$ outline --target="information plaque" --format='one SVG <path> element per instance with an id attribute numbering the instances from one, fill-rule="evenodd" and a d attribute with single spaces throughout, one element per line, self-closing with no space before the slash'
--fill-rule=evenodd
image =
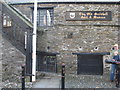
<path id="1" fill-rule="evenodd" d="M 72 20 L 79 21 L 84 20 L 82 21 L 86 20 L 89 21 L 98 20 L 107 21 L 112 20 L 112 15 L 111 11 L 67 11 L 66 14 L 66 20 Z"/>

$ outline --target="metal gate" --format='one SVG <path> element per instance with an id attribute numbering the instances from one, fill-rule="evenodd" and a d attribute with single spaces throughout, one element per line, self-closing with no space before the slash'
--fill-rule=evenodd
<path id="1" fill-rule="evenodd" d="M 56 74 L 57 70 L 57 59 L 56 54 L 43 52 L 39 52 L 38 54 L 37 52 L 37 71 L 51 72 L 55 72 Z"/>
<path id="2" fill-rule="evenodd" d="M 88 54 L 86 55 L 77 55 L 78 57 L 78 68 L 77 73 L 80 74 L 94 75 L 102 75 L 103 73 L 103 59 L 102 55 L 95 55 L 89 54 L 91 55 Z"/>

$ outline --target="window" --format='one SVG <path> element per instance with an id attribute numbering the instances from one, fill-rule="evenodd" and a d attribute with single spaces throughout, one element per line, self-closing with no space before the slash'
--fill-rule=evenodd
<path id="1" fill-rule="evenodd" d="M 40 26 L 53 26 L 53 8 L 38 8 L 37 15 L 37 25 Z M 34 17 L 34 13 L 33 16 Z M 35 18 L 33 18 L 33 19 L 34 19 Z"/>
<path id="2" fill-rule="evenodd" d="M 11 18 L 7 15 L 3 14 L 3 27 L 11 27 L 12 26 L 12 22 Z"/>

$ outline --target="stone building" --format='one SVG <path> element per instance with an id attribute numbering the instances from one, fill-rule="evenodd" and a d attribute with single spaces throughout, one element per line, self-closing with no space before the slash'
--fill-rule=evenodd
<path id="1" fill-rule="evenodd" d="M 37 70 L 40 71 L 55 72 L 59 72 L 61 64 L 61 62 L 65 62 L 66 66 L 66 71 L 67 73 L 80 74 L 103 74 L 104 70 L 104 60 L 109 57 L 109 53 L 114 43 L 120 43 L 118 39 L 119 39 L 120 28 L 119 17 L 120 19 L 119 13 L 120 15 L 119 6 L 119 1 L 110 1 L 112 2 L 104 1 L 102 2 L 98 1 L 94 2 L 90 2 L 86 0 L 83 3 L 82 0 L 77 0 L 75 3 L 74 0 L 65 0 L 67 1 L 53 0 L 49 1 L 49 0 L 44 1 L 40 1 L 38 0 L 38 13 L 37 17 L 38 27 L 39 28 L 37 32 Z M 14 2 L 14 0 L 11 3 L 10 0 L 9 1 L 9 5 L 23 14 L 32 22 L 33 22 L 33 13 L 34 9 L 33 2 L 32 0 L 27 1 L 27 0 L 22 1 L 24 2 Z"/>
<path id="2" fill-rule="evenodd" d="M 2 54 L 0 53 L 0 90 L 2 86 Z M 1 19 L 2 14 L 1 9 L 0 11 L 0 32 L 2 29 L 2 17 Z M 2 42 L 2 35 L 0 33 L 0 52 L 2 51 L 2 46 L 1 48 Z M 0 5 L 0 10 L 1 8 L 2 6 Z"/>
<path id="3" fill-rule="evenodd" d="M 16 19 L 16 14 L 11 11 L 10 8 L 8 8 L 3 5 L 5 5 L 4 3 L 0 1 L 0 82 L 1 80 L 0 84 L 0 90 L 1 90 L 1 88 L 21 88 L 21 74 L 22 70 L 21 65 L 25 64 L 26 59 L 25 55 L 22 50 L 23 49 L 19 49 L 20 47 L 21 46 L 20 42 L 18 43 L 14 43 L 17 41 L 19 41 L 18 37 L 19 37 L 19 34 L 16 35 L 19 29 L 19 33 L 22 32 L 22 28 L 19 27 L 19 24 L 20 22 L 21 25 L 23 22 L 21 22 L 20 18 Z M 14 30 L 16 31 L 15 36 L 17 36 L 15 39 L 13 35 L 11 32 L 14 32 Z M 32 85 L 30 82 L 30 84 L 26 84 L 28 88 L 32 87 Z M 14 19 L 12 18 L 12 25 L 15 25 L 11 27 L 11 18 L 10 18 L 11 16 L 14 17 Z M 18 22 L 16 25 L 14 20 L 15 19 L 16 21 L 19 20 L 19 23 Z M 4 15 L 8 16 L 6 20 L 5 16 Z M 5 20 L 8 22 L 6 23 L 5 23 L 4 19 Z M 12 13 L 10 13 L 8 14 L 8 11 Z M 25 24 L 21 26 L 27 25 L 24 23 Z M 3 10 L 3 6 L 5 7 Z M 5 10 L 5 12 L 2 11 Z M 7 25 L 5 26 L 4 26 L 5 24 Z M 23 28 L 24 30 L 26 29 L 24 28 Z M 13 13 L 12 15 L 10 14 Z M 24 33 L 23 36 L 24 38 Z M 14 42 L 12 42 L 13 40 Z M 4 21 L 4 24 L 3 23 Z M 19 45 L 19 48 L 18 47 Z"/>

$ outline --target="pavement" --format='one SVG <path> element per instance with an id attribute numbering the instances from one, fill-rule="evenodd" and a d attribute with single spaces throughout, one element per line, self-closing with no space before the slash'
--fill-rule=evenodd
<path id="1" fill-rule="evenodd" d="M 112 90 L 114 90 L 112 89 L 116 90 L 115 84 L 115 80 L 114 82 L 110 82 L 109 77 L 109 69 L 107 69 L 104 73 L 103 75 L 83 75 L 67 74 L 65 76 L 65 88 L 103 88 L 108 89 L 108 88 Z M 41 79 L 37 80 L 37 82 L 33 84 L 33 88 L 60 88 L 61 86 L 61 81 L 59 80 L 61 80 L 60 76 L 61 78 L 60 74 L 52 74 L 48 75 L 47 73 L 47 76 L 46 76 Z M 117 88 L 117 90 L 120 89 L 120 88 Z"/>
<path id="2" fill-rule="evenodd" d="M 61 80 L 59 75 L 55 74 L 57 75 L 53 74 L 54 75 L 50 74 L 49 76 L 46 76 L 39 80 L 38 79 L 38 83 L 37 81 L 33 86 L 33 88 L 60 88 L 60 80 Z"/>

